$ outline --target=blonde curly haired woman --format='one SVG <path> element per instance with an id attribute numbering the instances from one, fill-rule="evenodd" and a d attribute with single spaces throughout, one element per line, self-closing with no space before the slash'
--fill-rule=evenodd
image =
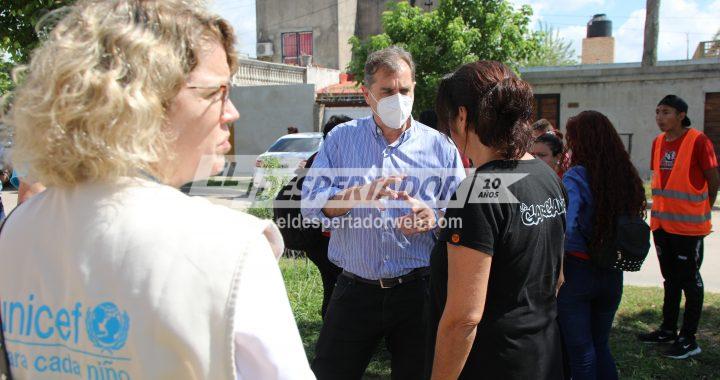
<path id="1" fill-rule="evenodd" d="M 49 187 L 10 214 L 0 236 L 0 310 L 13 376 L 20 378 L 81 376 L 85 378 L 211 379 L 312 378 L 274 255 L 283 251 L 275 225 L 178 192 L 177 187 L 193 179 L 196 172 L 218 172 L 224 164 L 223 156 L 230 149 L 228 125 L 240 116 L 229 99 L 230 77 L 237 67 L 233 32 L 227 22 L 190 1 L 81 0 L 63 11 L 44 44 L 35 51 L 14 97 L 12 112 L 5 118 L 15 129 L 15 160 L 26 164 L 31 176 Z"/>

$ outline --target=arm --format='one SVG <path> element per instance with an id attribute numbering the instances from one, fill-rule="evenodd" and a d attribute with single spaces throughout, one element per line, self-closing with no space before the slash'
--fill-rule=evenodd
<path id="1" fill-rule="evenodd" d="M 411 212 L 399 218 L 398 223 L 400 231 L 407 236 L 434 230 L 438 227 L 438 223 L 444 216 L 444 211 L 432 208 L 422 201 L 411 197 L 406 191 L 397 193 L 397 199 L 406 201 L 409 204 Z"/>
<path id="2" fill-rule="evenodd" d="M 481 320 L 483 315 L 489 278 L 492 256 L 470 248 L 448 244 L 448 281 L 447 302 L 438 328 L 435 355 L 433 363 L 432 379 L 454 379 L 459 376 L 465 364 L 475 338 L 477 327 Z"/>
<path id="3" fill-rule="evenodd" d="M 385 196 L 394 199 L 398 199 L 398 192 L 388 188 L 390 185 L 399 183 L 403 180 L 401 176 L 391 176 L 378 179 L 362 186 L 353 186 L 338 192 L 323 206 L 322 211 L 325 216 L 329 218 L 337 217 L 347 214 L 353 208 L 361 204 L 368 203 L 373 204 L 377 207 L 383 208 L 381 203 L 376 201 Z"/>
<path id="4" fill-rule="evenodd" d="M 329 182 L 323 182 L 322 176 L 333 177 L 333 163 L 330 157 L 334 144 L 333 138 L 328 138 L 322 146 L 320 150 L 315 156 L 311 166 L 307 173 L 302 185 L 301 198 L 301 213 L 306 219 L 325 221 L 333 216 L 324 213 L 323 210 L 327 202 L 338 197 L 336 195 L 344 190 L 334 186 Z M 333 178 L 328 178 L 331 182 Z M 340 197 L 345 196 L 342 193 Z M 338 216 L 344 214 L 340 213 Z"/>
<path id="5" fill-rule="evenodd" d="M 564 255 L 563 255 L 560 260 L 560 270 L 556 287 L 556 298 L 558 294 L 560 289 L 564 283 Z"/>
<path id="6" fill-rule="evenodd" d="M 718 189 L 720 185 L 720 175 L 716 166 L 715 168 L 711 168 L 704 171 L 704 175 L 708 183 L 708 193 L 711 207 L 713 206 L 716 200 Z"/>
<path id="7" fill-rule="evenodd" d="M 328 201 L 321 210 L 326 217 L 331 218 L 341 216 L 347 214 L 356 204 L 355 198 L 357 200 L 360 188 L 356 186 L 339 191 L 331 198 Z M 346 202 L 342 202 L 344 199 Z"/>
<path id="8" fill-rule="evenodd" d="M 695 162 L 701 169 L 708 184 L 708 194 L 711 208 L 712 208 L 717 198 L 719 179 L 718 164 L 713 144 L 711 140 L 706 135 L 702 134 L 696 141 L 694 148 L 693 155 Z"/>
<path id="9" fill-rule="evenodd" d="M 578 169 L 572 170 L 572 169 L 565 174 L 562 181 L 567 193 L 566 221 L 565 242 L 565 251 L 569 250 L 586 251 L 581 247 L 586 247 L 585 236 L 581 233 L 580 217 L 581 213 L 587 208 L 583 195 L 583 180 L 580 176 Z"/>
<path id="10" fill-rule="evenodd" d="M 278 260 L 280 259 L 284 251 L 285 247 L 284 243 L 283 238 L 277 226 L 277 225 L 269 221 L 267 227 L 263 230 L 263 234 L 268 241 L 269 244 L 274 257 Z"/>
<path id="11" fill-rule="evenodd" d="M 249 248 L 242 271 L 241 278 L 236 295 L 236 310 L 233 337 L 237 378 L 248 379 L 314 379 L 307 360 L 289 302 L 280 270 L 271 253 L 271 247 L 265 239 L 259 238 Z"/>
<path id="12" fill-rule="evenodd" d="M 454 146 L 447 144 L 446 148 L 449 154 L 449 156 L 444 163 L 444 168 L 441 176 L 448 186 L 443 186 L 443 190 L 435 201 L 431 206 L 419 199 L 411 197 L 407 192 L 403 191 L 397 194 L 398 199 L 406 201 L 410 207 L 411 212 L 399 219 L 400 230 L 404 235 L 408 236 L 429 231 L 436 230 L 439 222 L 444 216 L 450 197 L 456 192 L 458 185 L 466 178 L 465 168 L 463 167 L 459 153 Z"/>

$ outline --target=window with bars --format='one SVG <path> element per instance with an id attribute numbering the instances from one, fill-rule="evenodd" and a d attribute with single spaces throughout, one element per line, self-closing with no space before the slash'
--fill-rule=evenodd
<path id="1" fill-rule="evenodd" d="M 313 56 L 313 36 L 312 32 L 292 32 L 290 33 L 282 33 L 282 63 L 300 65 L 300 57 L 304 55 Z"/>

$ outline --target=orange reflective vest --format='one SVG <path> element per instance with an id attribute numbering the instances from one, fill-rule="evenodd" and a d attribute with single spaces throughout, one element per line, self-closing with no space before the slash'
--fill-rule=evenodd
<path id="1" fill-rule="evenodd" d="M 711 232 L 711 207 L 709 201 L 707 181 L 698 189 L 693 186 L 690 179 L 690 169 L 694 147 L 696 140 L 701 133 L 695 129 L 689 128 L 680 147 L 665 188 L 662 187 L 660 172 L 660 164 L 662 156 L 662 147 L 665 136 L 664 132 L 655 139 L 654 146 L 652 192 L 651 229 L 655 230 L 661 228 L 670 233 L 689 236 L 705 236 Z"/>

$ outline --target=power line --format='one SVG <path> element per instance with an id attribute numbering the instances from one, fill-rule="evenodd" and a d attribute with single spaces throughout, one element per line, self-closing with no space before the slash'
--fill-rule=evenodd
<path id="1" fill-rule="evenodd" d="M 590 19 L 594 15 L 574 15 L 552 14 L 538 14 L 539 17 L 548 17 L 571 18 L 579 18 Z M 667 16 L 665 17 L 660 17 L 660 19 L 670 19 L 689 20 L 706 19 L 717 20 L 717 17 L 710 17 L 712 16 L 705 17 L 701 16 L 697 17 L 668 16 Z M 641 19 L 645 16 L 615 16 L 615 15 L 611 18 L 616 19 Z"/>

